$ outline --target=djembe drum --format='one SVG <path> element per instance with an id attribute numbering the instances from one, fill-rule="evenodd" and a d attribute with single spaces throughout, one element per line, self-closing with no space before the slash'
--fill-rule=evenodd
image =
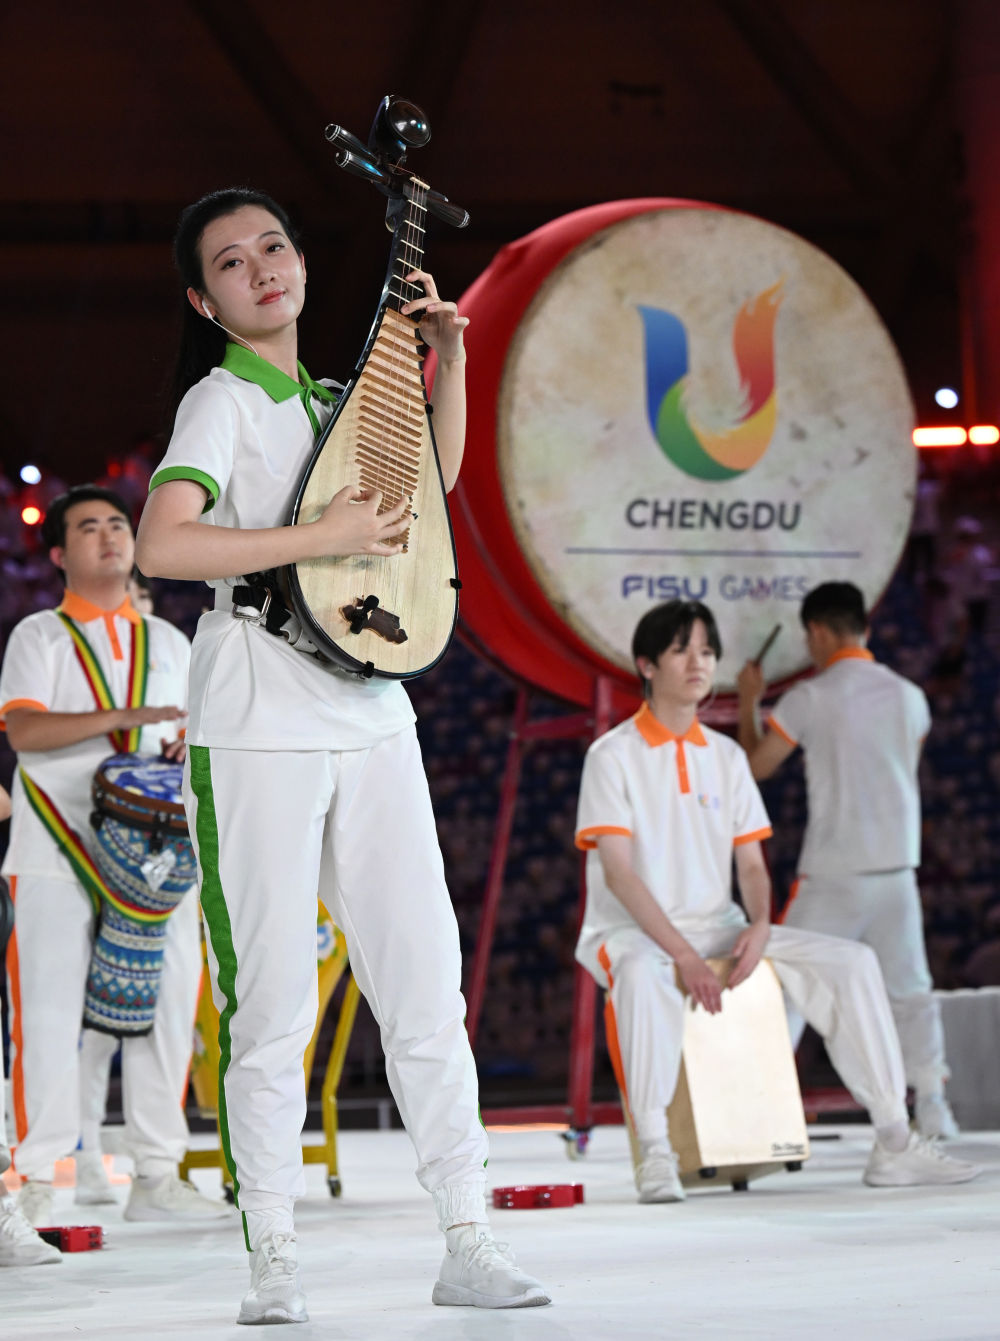
<path id="1" fill-rule="evenodd" d="M 87 979 L 83 1026 L 124 1038 L 146 1034 L 152 1029 L 161 978 L 168 918 L 196 880 L 197 864 L 190 841 L 181 796 L 182 765 L 160 757 L 116 753 L 99 765 L 92 785 L 95 862 L 106 888 Z"/>

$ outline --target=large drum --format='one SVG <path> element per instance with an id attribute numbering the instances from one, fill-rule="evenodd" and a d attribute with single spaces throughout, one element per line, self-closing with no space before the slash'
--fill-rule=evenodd
<path id="1" fill-rule="evenodd" d="M 197 865 L 190 840 L 181 795 L 182 765 L 157 757 L 118 753 L 101 762 L 92 785 L 95 862 L 109 892 L 102 905 L 85 993 L 84 1026 L 121 1037 L 145 1034 L 152 1029 L 163 966 L 164 943 L 169 915 L 196 881 Z"/>
<path id="2" fill-rule="evenodd" d="M 725 648 L 718 688 L 731 691 L 741 663 L 757 652 L 775 623 L 783 626 L 764 667 L 770 681 L 789 679 L 808 664 L 797 616 L 803 594 L 823 580 L 853 580 L 873 605 L 887 584 L 907 537 L 915 480 L 912 403 L 897 352 L 865 294 L 834 261 L 803 239 L 755 217 L 685 201 L 644 198 L 571 213 L 504 249 L 460 301 L 469 325 L 469 445 L 453 509 L 463 583 L 462 618 L 469 636 L 516 674 L 572 702 L 589 703 L 598 674 L 612 678 L 620 709 L 636 701 L 629 645 L 634 624 L 650 605 L 675 596 L 705 600 L 717 614 Z"/>

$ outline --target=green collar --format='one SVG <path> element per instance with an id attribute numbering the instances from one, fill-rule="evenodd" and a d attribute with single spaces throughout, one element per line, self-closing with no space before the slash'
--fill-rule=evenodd
<path id="1" fill-rule="evenodd" d="M 337 403 L 338 396 L 328 388 L 317 383 L 311 378 L 301 363 L 297 363 L 299 378 L 298 383 L 277 367 L 240 345 L 228 341 L 221 367 L 243 380 L 259 385 L 275 403 L 282 403 L 297 395 L 308 405 L 307 397 L 311 394 L 326 402 Z"/>

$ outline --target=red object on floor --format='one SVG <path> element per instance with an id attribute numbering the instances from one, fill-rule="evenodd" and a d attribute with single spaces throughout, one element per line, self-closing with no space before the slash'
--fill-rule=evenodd
<path id="1" fill-rule="evenodd" d="M 563 1208 L 584 1203 L 584 1191 L 582 1183 L 574 1184 L 544 1185 L 523 1185 L 495 1188 L 492 1193 L 493 1208 L 508 1209 Z"/>
<path id="2" fill-rule="evenodd" d="M 36 1229 L 39 1236 L 63 1252 L 80 1252 L 103 1248 L 103 1230 L 101 1226 L 56 1226 Z"/>

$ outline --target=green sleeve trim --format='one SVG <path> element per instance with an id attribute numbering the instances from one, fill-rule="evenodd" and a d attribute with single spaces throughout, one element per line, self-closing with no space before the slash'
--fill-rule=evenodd
<path id="1" fill-rule="evenodd" d="M 209 495 L 203 508 L 203 512 L 209 511 L 218 500 L 220 489 L 217 483 L 210 475 L 193 467 L 178 466 L 165 468 L 159 471 L 152 477 L 149 487 L 149 493 L 163 483 L 174 480 L 189 480 L 198 484 L 205 488 Z"/>

